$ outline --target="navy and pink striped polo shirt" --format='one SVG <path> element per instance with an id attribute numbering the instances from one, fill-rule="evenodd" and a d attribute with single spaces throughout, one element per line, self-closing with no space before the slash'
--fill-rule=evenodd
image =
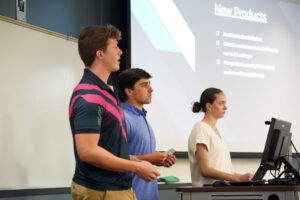
<path id="1" fill-rule="evenodd" d="M 116 156 L 129 160 L 129 153 L 127 140 L 126 127 L 123 114 L 118 97 L 105 83 L 89 70 L 85 69 L 84 74 L 79 84 L 75 88 L 72 95 L 69 108 L 69 118 L 72 131 L 75 157 L 76 163 L 75 173 L 73 179 L 76 183 L 95 190 L 125 190 L 131 188 L 131 173 L 110 171 L 99 168 L 80 160 L 75 145 L 75 134 L 94 133 L 100 134 L 100 139 L 97 144 Z"/>

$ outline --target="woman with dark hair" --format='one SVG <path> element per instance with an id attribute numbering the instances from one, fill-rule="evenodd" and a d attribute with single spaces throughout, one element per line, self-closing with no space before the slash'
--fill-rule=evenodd
<path id="1" fill-rule="evenodd" d="M 207 88 L 201 95 L 200 102 L 195 102 L 192 109 L 193 113 L 204 112 L 204 118 L 194 126 L 190 135 L 188 145 L 188 151 L 192 181 L 193 186 L 203 186 L 203 184 L 211 184 L 216 180 L 240 181 L 251 180 L 254 175 L 250 173 L 242 174 L 238 174 L 234 172 L 228 147 L 222 134 L 217 130 L 216 124 L 218 119 L 223 118 L 227 109 L 226 102 L 226 97 L 222 90 L 215 88 Z"/>

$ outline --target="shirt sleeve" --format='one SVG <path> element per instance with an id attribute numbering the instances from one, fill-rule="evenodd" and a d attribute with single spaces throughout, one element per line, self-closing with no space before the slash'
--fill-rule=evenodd
<path id="1" fill-rule="evenodd" d="M 99 105 L 94 103 L 90 103 L 86 102 L 83 98 L 78 98 L 80 99 L 77 99 L 73 108 L 74 118 L 74 130 L 75 134 L 78 133 L 99 133 L 100 135 L 101 129 L 101 125 L 102 117 L 104 114 L 104 109 L 103 107 Z"/>
<path id="2" fill-rule="evenodd" d="M 197 132 L 195 136 L 195 147 L 198 144 L 204 144 L 207 148 L 209 152 L 210 150 L 210 145 L 211 141 L 210 143 L 211 138 L 209 132 L 209 130 L 205 127 L 201 125 L 199 125 L 197 126 L 195 131 Z"/>

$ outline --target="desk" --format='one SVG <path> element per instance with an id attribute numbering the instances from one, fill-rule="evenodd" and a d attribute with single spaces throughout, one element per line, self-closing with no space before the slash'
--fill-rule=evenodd
<path id="1" fill-rule="evenodd" d="M 42 188 L 0 188 L 0 200 L 30 200 L 73 200 L 69 185 L 64 187 Z M 167 184 L 163 183 L 159 183 L 158 186 L 158 191 L 159 199 L 162 200 L 176 200 L 178 196 L 176 190 L 176 188 L 186 186 L 191 186 L 191 183 L 173 183 Z"/>
<path id="2" fill-rule="evenodd" d="M 239 200 L 295 200 L 299 200 L 298 192 L 300 191 L 300 185 L 262 185 L 260 186 L 229 186 L 215 187 L 211 186 L 199 187 L 182 187 L 176 188 L 178 195 L 178 200 Z"/>

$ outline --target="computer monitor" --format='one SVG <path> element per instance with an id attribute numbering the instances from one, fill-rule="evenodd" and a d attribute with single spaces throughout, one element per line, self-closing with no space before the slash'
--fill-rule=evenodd
<path id="1" fill-rule="evenodd" d="M 263 167 L 267 169 L 274 170 L 278 169 L 278 165 L 281 157 L 285 157 L 288 156 L 288 152 L 289 146 L 291 142 L 291 138 L 292 134 L 290 132 L 291 124 L 292 123 L 281 120 L 273 118 L 272 119 L 270 125 L 268 134 L 265 146 L 262 157 L 261 164 L 263 164 Z"/>
<path id="2" fill-rule="evenodd" d="M 293 173 L 298 180 L 299 175 L 293 167 L 289 160 L 289 147 L 291 143 L 291 139 L 292 133 L 290 132 L 291 124 L 290 122 L 284 121 L 272 117 L 271 122 L 265 123 L 270 125 L 269 130 L 262 157 L 260 165 L 252 180 L 262 180 L 265 174 L 269 170 L 279 170 L 282 163 L 287 167 L 289 172 Z"/>

